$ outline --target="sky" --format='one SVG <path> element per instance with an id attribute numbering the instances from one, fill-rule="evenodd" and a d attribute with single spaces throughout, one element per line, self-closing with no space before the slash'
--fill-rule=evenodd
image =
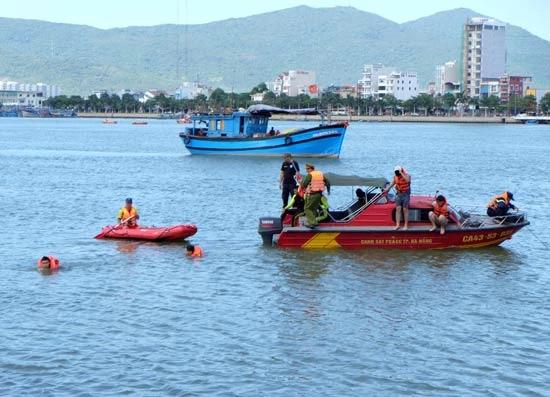
<path id="1" fill-rule="evenodd" d="M 232 18 L 244 17 L 304 5 L 315 7 L 349 6 L 378 15 L 398 23 L 410 21 L 442 11 L 458 8 L 469 8 L 483 15 L 493 17 L 503 22 L 522 27 L 533 34 L 550 41 L 550 24 L 546 18 L 550 13 L 550 1 L 546 0 L 446 0 L 423 0 L 419 1 L 403 0 L 317 0 L 313 1 L 299 0 L 280 0 L 274 1 L 254 0 L 160 0 L 143 2 L 136 0 L 94 0 L 85 2 L 70 0 L 25 0 L 24 2 L 2 1 L 0 9 L 0 17 L 44 20 L 45 21 L 87 25 L 103 29 L 132 26 L 150 26 L 164 24 L 200 24 Z"/>

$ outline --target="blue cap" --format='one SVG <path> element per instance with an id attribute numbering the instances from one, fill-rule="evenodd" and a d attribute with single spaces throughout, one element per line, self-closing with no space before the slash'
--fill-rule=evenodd
<path id="1" fill-rule="evenodd" d="M 125 202 L 126 200 L 126 203 L 130 203 L 131 205 L 132 201 L 132 198 L 126 198 Z"/>

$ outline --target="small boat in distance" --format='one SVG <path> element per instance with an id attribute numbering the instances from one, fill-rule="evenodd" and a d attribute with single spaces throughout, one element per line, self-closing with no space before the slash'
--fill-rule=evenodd
<path id="1" fill-rule="evenodd" d="M 441 234 L 439 230 L 430 231 L 431 225 L 428 214 L 433 208 L 434 197 L 411 195 L 409 207 L 409 230 L 395 230 L 395 203 L 393 195 L 382 191 L 389 182 L 384 178 L 366 178 L 325 173 L 325 176 L 330 180 L 332 189 L 337 186 L 366 186 L 364 197 L 360 197 L 338 210 L 331 209 L 320 215 L 323 220 L 313 229 L 298 224 L 293 227 L 291 215 L 287 215 L 283 221 L 278 217 L 260 217 L 258 231 L 265 244 L 271 245 L 274 239 L 280 247 L 316 249 L 337 248 L 352 249 L 379 248 L 390 249 L 432 249 L 455 248 L 475 248 L 500 245 L 525 226 L 529 225 L 525 213 L 519 212 L 501 217 L 490 217 L 484 214 L 450 208 L 450 218 L 445 233 Z"/>
<path id="2" fill-rule="evenodd" d="M 176 119 L 176 122 L 179 124 L 190 124 L 191 122 L 191 120 L 189 116 L 187 115 L 184 116 L 186 117 L 183 117 Z"/>
<path id="3" fill-rule="evenodd" d="M 181 240 L 196 234 L 197 230 L 197 226 L 193 224 L 183 224 L 165 227 L 149 227 L 125 228 L 114 226 L 106 226 L 102 229 L 101 238 L 126 239 L 137 240 L 158 241 L 156 242 L 167 241 L 172 241 Z"/>
<path id="4" fill-rule="evenodd" d="M 115 120 L 104 119 L 102 122 L 102 124 L 117 124 L 118 122 L 119 121 Z"/>
<path id="5" fill-rule="evenodd" d="M 149 123 L 146 121 L 134 121 L 133 120 L 132 125 L 146 125 Z"/>
<path id="6" fill-rule="evenodd" d="M 315 109 L 306 109 L 288 110 L 265 105 L 254 105 L 245 110 L 236 111 L 229 114 L 204 114 L 194 115 L 190 117 L 192 125 L 188 127 L 179 135 L 188 151 L 192 154 L 215 155 L 274 156 L 279 156 L 286 152 L 291 152 L 294 156 L 307 157 L 319 157 L 338 158 L 346 131 L 349 123 L 321 124 L 311 128 L 293 128 L 283 131 L 268 130 L 268 121 L 272 114 L 316 115 L 320 113 Z"/>

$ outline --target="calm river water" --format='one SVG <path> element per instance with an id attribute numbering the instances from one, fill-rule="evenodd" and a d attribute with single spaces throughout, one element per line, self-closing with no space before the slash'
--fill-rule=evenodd
<path id="1" fill-rule="evenodd" d="M 281 204 L 277 181 L 282 159 L 190 157 L 176 134 L 182 129 L 173 121 L 154 121 L 138 127 L 123 119 L 118 125 L 102 125 L 100 120 L 0 119 L 0 201 L 4 223 L 0 252 L 4 262 L 0 285 L 0 395 L 27 396 L 163 395 L 176 396 L 361 396 L 429 395 L 434 396 L 548 396 L 550 380 L 550 293 L 548 193 L 550 189 L 550 126 L 351 123 L 339 160 L 316 160 L 318 170 L 390 178 L 394 165 L 401 164 L 412 174 L 414 193 L 444 193 L 452 204 L 484 204 L 507 188 L 514 193 L 517 205 L 528 212 L 532 224 L 500 247 L 476 250 L 420 251 L 378 250 L 316 252 L 263 247 L 256 228 L 259 216 L 279 214 Z M 202 246 L 208 256 L 195 261 L 185 257 L 185 243 L 166 244 L 134 243 L 92 239 L 102 226 L 113 223 L 125 197 L 133 197 L 143 224 L 160 225 L 194 222 L 200 230 L 189 240 Z M 64 269 L 51 276 L 36 271 L 36 259 L 49 252 L 60 258 Z M 330 198 L 334 204 L 351 199 L 351 189 L 340 187 Z M 275 128 L 288 128 L 296 124 L 275 121 Z"/>

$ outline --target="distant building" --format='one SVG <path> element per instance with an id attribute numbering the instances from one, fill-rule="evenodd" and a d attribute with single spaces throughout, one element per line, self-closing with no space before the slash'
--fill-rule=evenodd
<path id="1" fill-rule="evenodd" d="M 196 98 L 200 94 L 204 95 L 208 97 L 212 91 L 211 88 L 205 86 L 197 82 L 184 81 L 181 86 L 177 88 L 174 94 L 174 98 L 178 100 L 187 99 L 192 99 Z"/>
<path id="2" fill-rule="evenodd" d="M 0 82 L 0 102 L 4 105 L 32 106 L 37 107 L 41 107 L 43 103 L 46 99 L 60 95 L 61 91 L 57 86 L 40 83 L 28 84 L 30 83 L 21 83 L 5 80 Z"/>
<path id="3" fill-rule="evenodd" d="M 358 96 L 358 90 L 357 86 L 349 85 L 331 85 L 325 89 L 324 92 L 328 93 L 332 93 L 340 95 L 342 98 L 346 98 L 350 97 L 357 98 Z"/>
<path id="4" fill-rule="evenodd" d="M 382 64 L 366 64 L 364 68 L 362 79 L 358 81 L 358 87 L 360 87 L 360 94 L 361 98 L 375 97 L 380 98 L 391 94 L 400 100 L 407 100 L 419 94 L 417 76 L 416 72 L 401 72 L 395 71 L 395 68 L 383 66 Z"/>
<path id="5" fill-rule="evenodd" d="M 466 21 L 465 27 L 463 61 L 463 86 L 465 95 L 470 97 L 479 98 L 482 93 L 481 90 L 482 82 L 498 82 L 501 76 L 505 74 L 506 49 L 505 34 L 505 25 L 497 20 L 481 17 L 476 17 Z"/>
<path id="6" fill-rule="evenodd" d="M 450 61 L 442 65 L 437 66 L 436 70 L 435 93 L 443 95 L 447 93 L 456 94 L 461 92 L 461 85 L 459 65 L 456 61 Z"/>
<path id="7" fill-rule="evenodd" d="M 376 96 L 376 92 L 378 91 L 378 79 L 380 75 L 386 75 L 392 72 L 395 69 L 392 67 L 388 67 L 381 64 L 366 64 L 362 74 L 362 78 L 358 81 L 358 85 L 363 89 L 360 93 L 361 98 L 366 98 Z"/>
<path id="8" fill-rule="evenodd" d="M 524 83 L 533 81 L 530 76 L 516 76 L 502 75 L 499 81 L 500 85 L 500 91 L 499 95 L 501 103 L 505 104 L 509 102 L 509 98 L 512 94 L 518 97 L 523 97 L 526 95 L 526 91 L 527 87 Z"/>
<path id="9" fill-rule="evenodd" d="M 285 94 L 289 96 L 297 96 L 301 94 L 306 94 L 313 98 L 318 97 L 318 89 L 315 72 L 310 71 L 292 70 L 279 74 L 273 82 L 265 82 L 268 89 L 278 96 L 282 94 Z"/>
<path id="10" fill-rule="evenodd" d="M 256 102 L 262 102 L 264 98 L 265 94 L 265 92 L 260 92 L 250 95 L 251 101 Z"/>

